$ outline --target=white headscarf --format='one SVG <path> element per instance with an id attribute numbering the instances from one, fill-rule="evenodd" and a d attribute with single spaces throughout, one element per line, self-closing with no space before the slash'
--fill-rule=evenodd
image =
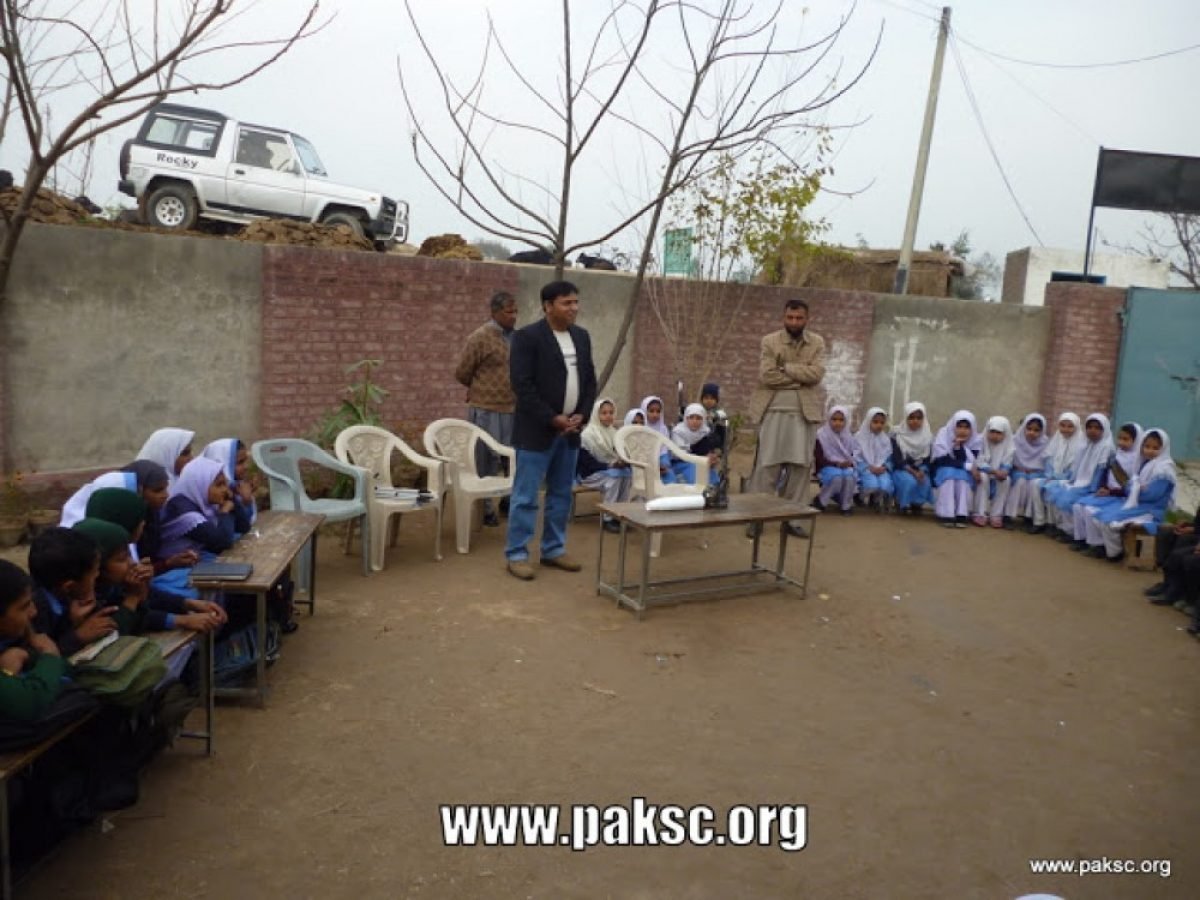
<path id="1" fill-rule="evenodd" d="M 209 443 L 202 452 L 203 457 L 217 461 L 221 464 L 229 481 L 232 485 L 237 481 L 236 476 L 237 452 L 240 441 L 236 438 L 224 438 Z"/>
<path id="2" fill-rule="evenodd" d="M 969 423 L 971 434 L 963 445 L 967 453 L 967 464 L 973 463 L 976 456 L 982 449 L 982 438 L 978 430 L 974 414 L 968 410 L 957 410 L 938 432 L 933 444 L 932 454 L 934 458 L 951 455 L 956 441 L 955 429 L 958 422 L 965 421 Z"/>
<path id="3" fill-rule="evenodd" d="M 111 472 L 100 476 L 91 482 L 83 486 L 64 503 L 59 526 L 69 528 L 86 517 L 86 509 L 88 501 L 93 493 L 102 488 L 120 488 L 136 492 L 138 487 L 136 474 L 131 472 Z"/>
<path id="4" fill-rule="evenodd" d="M 993 416 L 987 420 L 983 437 L 982 447 L 978 455 L 978 465 L 987 467 L 992 470 L 1012 467 L 1014 455 L 1014 442 L 1011 423 L 1005 416 Z M 998 444 L 993 444 L 988 437 L 987 432 L 998 431 L 1003 435 L 1002 439 Z"/>
<path id="5" fill-rule="evenodd" d="M 1095 421 L 1102 425 L 1103 432 L 1100 438 L 1094 442 L 1086 439 L 1082 449 L 1074 463 L 1074 478 L 1071 488 L 1084 488 L 1089 487 L 1098 469 L 1106 466 L 1115 451 L 1111 433 L 1111 425 L 1108 417 L 1100 413 L 1093 413 L 1086 418 L 1085 423 Z"/>
<path id="6" fill-rule="evenodd" d="M 1072 412 L 1063 412 L 1057 421 L 1058 426 L 1065 421 L 1073 424 L 1075 428 L 1073 435 L 1068 439 L 1063 437 L 1057 427 L 1046 449 L 1045 455 L 1057 477 L 1062 478 L 1072 467 L 1081 450 L 1086 439 L 1084 435 L 1081 421 L 1078 415 Z"/>
<path id="7" fill-rule="evenodd" d="M 640 408 L 645 418 L 645 426 L 660 433 L 664 438 L 671 439 L 671 433 L 665 422 L 666 407 L 661 398 L 655 395 L 651 395 L 644 398 Z M 657 423 L 651 424 L 649 415 L 647 408 L 651 403 L 655 401 L 659 403 L 661 409 L 661 413 Z"/>
<path id="8" fill-rule="evenodd" d="M 879 407 L 872 407 L 868 411 L 855 436 L 861 457 L 867 465 L 876 467 L 883 466 L 890 457 L 892 452 L 891 440 L 887 432 L 886 427 L 878 433 L 871 432 L 871 422 L 876 415 L 884 415 L 886 421 L 886 411 Z"/>
<path id="9" fill-rule="evenodd" d="M 711 431 L 706 422 L 706 411 L 702 404 L 694 403 L 686 407 L 683 420 L 672 429 L 671 436 L 674 443 L 682 449 L 687 450 L 708 435 Z M 701 425 L 699 429 L 692 430 L 687 423 L 687 418 L 693 415 L 701 416 Z"/>
<path id="10" fill-rule="evenodd" d="M 928 419 L 928 414 L 923 403 L 913 401 L 904 406 L 904 419 L 894 425 L 892 432 L 901 451 L 908 460 L 924 460 L 929 456 L 932 448 L 933 436 Z M 906 422 L 908 418 L 914 411 L 920 411 L 923 416 L 921 428 L 915 431 L 911 430 Z"/>
<path id="11" fill-rule="evenodd" d="M 818 431 L 816 438 L 821 445 L 827 460 L 833 462 L 853 461 L 859 449 L 851 430 L 851 416 L 848 407 L 838 405 L 831 408 L 828 414 L 826 422 Z M 843 415 L 845 423 L 841 432 L 834 431 L 831 424 L 833 416 L 839 413 Z"/>
<path id="12" fill-rule="evenodd" d="M 615 414 L 615 403 L 611 398 L 603 397 L 597 400 L 593 407 L 590 418 L 581 435 L 581 445 L 597 462 L 608 465 L 620 461 L 615 445 L 616 427 L 602 425 L 599 420 L 600 408 L 606 403 L 612 406 Z"/>
<path id="13" fill-rule="evenodd" d="M 1144 443 L 1145 439 L 1151 435 L 1157 435 L 1162 440 L 1162 449 L 1157 457 L 1144 463 L 1139 471 L 1130 481 L 1128 487 L 1128 496 L 1124 504 L 1124 509 L 1130 509 L 1139 505 L 1141 488 L 1155 480 L 1165 478 L 1173 484 L 1177 484 L 1177 472 L 1175 463 L 1171 456 L 1171 447 L 1169 435 L 1164 429 L 1154 427 L 1146 431 L 1139 443 Z"/>
<path id="14" fill-rule="evenodd" d="M 1033 470 L 1041 469 L 1048 450 L 1049 439 L 1046 434 L 1047 424 L 1045 417 L 1038 413 L 1030 413 L 1024 417 L 1013 436 L 1014 452 L 1013 462 L 1022 468 Z M 1041 433 L 1035 441 L 1030 442 L 1026 435 L 1026 427 L 1033 421 L 1038 421 L 1041 426 Z"/>
<path id="15" fill-rule="evenodd" d="M 624 425 L 627 426 L 634 425 L 636 421 L 634 421 L 639 414 L 642 415 L 644 421 L 645 415 L 640 408 L 636 408 L 628 410 L 624 417 Z"/>
<path id="16" fill-rule="evenodd" d="M 1132 447 L 1128 450 L 1122 450 L 1114 441 L 1115 451 L 1110 463 L 1118 465 L 1128 478 L 1132 479 L 1137 473 L 1142 463 L 1141 450 L 1144 432 L 1141 426 L 1135 422 L 1128 422 L 1121 425 L 1118 432 L 1127 426 L 1132 427 L 1134 431 Z M 1110 471 L 1109 478 L 1113 482 L 1119 484 L 1118 478 Z"/>
<path id="17" fill-rule="evenodd" d="M 146 441 L 135 458 L 153 461 L 164 467 L 168 473 L 169 483 L 173 487 L 178 477 L 175 466 L 177 458 L 192 442 L 196 432 L 177 428 L 163 428 L 155 431 Z"/>

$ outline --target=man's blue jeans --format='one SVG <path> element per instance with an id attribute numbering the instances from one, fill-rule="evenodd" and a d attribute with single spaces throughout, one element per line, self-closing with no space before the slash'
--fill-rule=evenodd
<path id="1" fill-rule="evenodd" d="M 528 544 L 537 526 L 538 494 L 544 481 L 546 488 L 546 495 L 541 546 L 541 559 L 552 559 L 565 554 L 566 530 L 571 504 L 578 452 L 563 436 L 558 435 L 546 451 L 517 450 L 514 483 L 509 509 L 506 555 L 508 562 L 523 561 L 529 559 Z"/>

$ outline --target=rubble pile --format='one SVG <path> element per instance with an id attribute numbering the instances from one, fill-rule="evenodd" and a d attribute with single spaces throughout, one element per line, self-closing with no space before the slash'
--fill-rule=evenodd
<path id="1" fill-rule="evenodd" d="M 375 247 L 370 240 L 356 235 L 348 225 L 327 225 L 288 220 L 266 219 L 252 222 L 234 236 L 237 240 L 270 244 L 281 244 L 338 249 L 349 249 L 373 251 Z"/>
<path id="2" fill-rule="evenodd" d="M 92 217 L 84 207 L 74 201 L 46 189 L 39 189 L 29 213 L 29 221 L 50 224 L 77 224 Z M 21 189 L 15 186 L 0 191 L 0 212 L 6 220 L 15 212 L 20 202 Z"/>
<path id="3" fill-rule="evenodd" d="M 421 245 L 416 256 L 446 259 L 460 259 L 478 261 L 482 261 L 483 255 L 479 249 L 467 243 L 461 235 L 455 234 L 445 234 L 427 238 Z"/>

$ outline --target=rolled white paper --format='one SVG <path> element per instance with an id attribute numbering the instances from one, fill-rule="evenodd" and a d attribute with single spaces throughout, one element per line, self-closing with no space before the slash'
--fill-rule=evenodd
<path id="1" fill-rule="evenodd" d="M 703 509 L 705 500 L 702 495 L 696 494 L 694 495 L 669 496 L 657 498 L 646 502 L 646 511 L 673 511 Z"/>

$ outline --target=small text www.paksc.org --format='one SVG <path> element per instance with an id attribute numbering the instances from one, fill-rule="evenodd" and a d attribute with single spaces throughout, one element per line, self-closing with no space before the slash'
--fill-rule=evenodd
<path id="1" fill-rule="evenodd" d="M 1171 877 L 1171 859 L 1139 859 L 1101 857 L 1096 858 L 1062 859 L 1030 859 L 1029 863 L 1032 874 L 1064 874 L 1082 876 L 1109 874 L 1151 874 L 1166 878 Z"/>
<path id="2" fill-rule="evenodd" d="M 807 807 L 803 805 L 736 805 L 720 816 L 711 806 L 654 805 L 642 797 L 633 797 L 628 805 L 605 805 L 575 804 L 569 807 L 569 828 L 560 832 L 561 810 L 557 805 L 528 804 L 514 805 L 442 805 L 439 809 L 445 846 L 563 846 L 579 852 L 595 846 L 620 847 L 669 846 L 774 846 L 789 853 L 804 849 L 807 842 Z"/>

